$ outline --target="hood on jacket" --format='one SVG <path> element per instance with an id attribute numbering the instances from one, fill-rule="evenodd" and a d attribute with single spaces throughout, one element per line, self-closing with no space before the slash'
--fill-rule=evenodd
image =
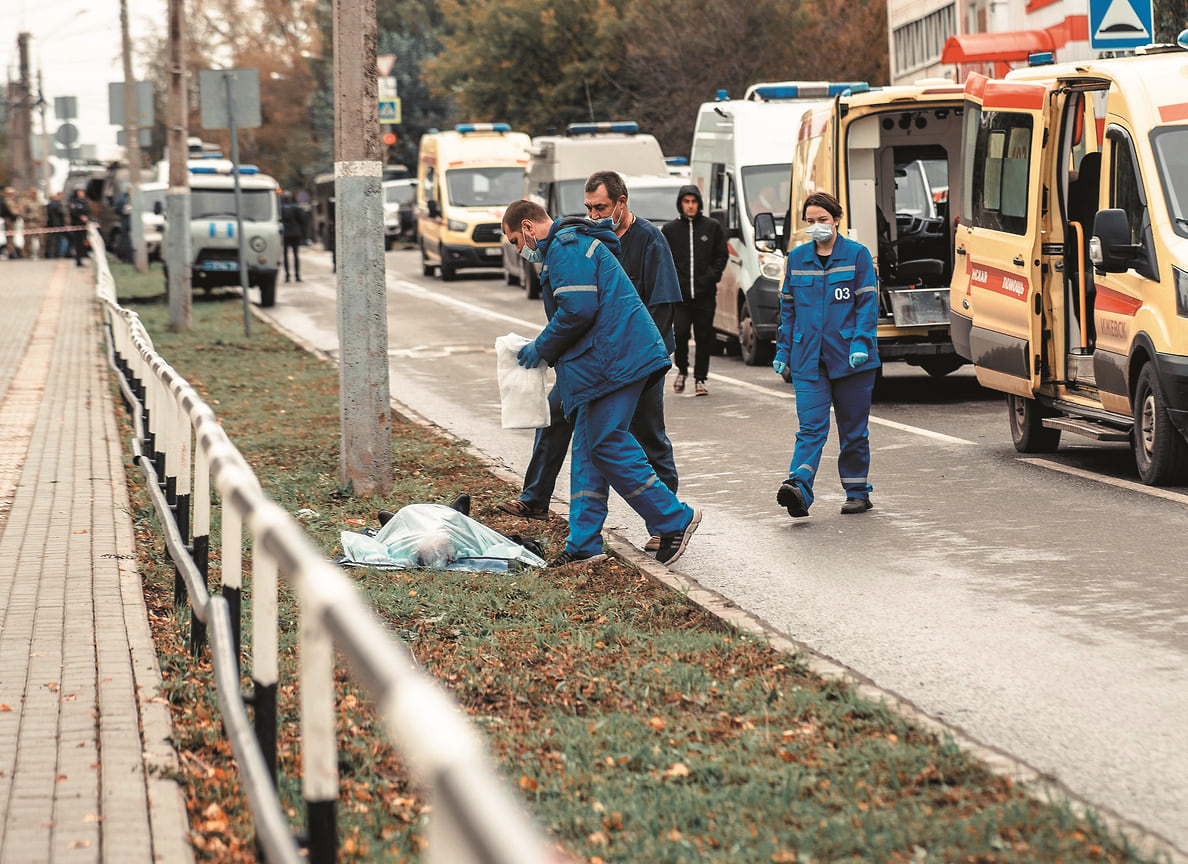
<path id="1" fill-rule="evenodd" d="M 703 215 L 704 207 L 703 200 L 699 188 L 694 184 L 680 186 L 676 200 L 678 216 L 683 219 L 685 215 L 681 206 L 681 201 L 685 195 L 694 195 L 698 205 L 697 216 Z"/>
<path id="2" fill-rule="evenodd" d="M 542 243 L 542 248 L 547 249 L 549 242 L 560 233 L 569 231 L 597 238 L 617 256 L 620 248 L 620 240 L 612 227 L 610 218 L 595 221 L 585 217 L 575 216 L 570 216 L 555 220 L 548 235 Z"/>

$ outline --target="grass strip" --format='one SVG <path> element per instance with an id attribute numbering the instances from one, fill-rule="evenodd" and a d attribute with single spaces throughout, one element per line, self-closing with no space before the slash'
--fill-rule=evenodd
<path id="1" fill-rule="evenodd" d="M 721 623 L 614 558 L 602 564 L 504 574 L 349 571 L 368 600 L 484 731 L 496 759 L 538 819 L 569 853 L 590 862 L 821 862 L 838 860 L 1000 862 L 1146 861 L 1124 837 L 1064 804 L 1040 804 L 945 740 L 939 740 L 880 704 L 858 698 L 848 686 L 815 678 L 799 661 Z M 415 424 L 393 422 L 394 489 L 380 499 L 343 496 L 338 483 L 338 372 L 264 325 L 245 338 L 238 294 L 195 296 L 192 331 L 170 334 L 160 270 L 144 275 L 112 262 L 121 304 L 137 309 L 158 350 L 207 400 L 272 497 L 302 521 L 328 557 L 339 552 L 339 532 L 375 525 L 376 510 L 472 495 L 472 516 L 498 530 L 538 535 L 554 553 L 564 545 L 564 521 L 523 522 L 494 509 L 514 492 L 457 442 Z M 190 661 L 183 648 L 187 620 L 171 604 L 172 573 L 139 470 L 128 464 L 140 564 L 179 749 L 195 848 L 200 861 L 255 861 L 250 819 L 228 747 L 221 735 L 209 663 Z M 428 807 L 385 736 L 365 693 L 340 671 L 338 697 L 341 861 L 414 861 L 424 849 Z M 302 825 L 294 600 L 282 597 L 281 792 L 295 827 Z M 250 554 L 245 556 L 245 646 L 250 619 Z M 219 572 L 218 536 L 212 537 L 212 574 Z"/>

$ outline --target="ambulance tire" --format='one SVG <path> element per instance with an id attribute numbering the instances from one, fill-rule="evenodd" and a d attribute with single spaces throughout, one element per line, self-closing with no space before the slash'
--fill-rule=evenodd
<path id="1" fill-rule="evenodd" d="M 541 287 L 539 277 L 533 265 L 525 260 L 521 258 L 521 283 L 524 287 L 527 295 L 527 299 L 532 300 L 541 298 Z"/>
<path id="2" fill-rule="evenodd" d="M 274 274 L 270 276 L 261 277 L 259 284 L 261 299 L 260 306 L 263 308 L 269 308 L 274 306 L 276 301 L 276 292 L 277 276 Z"/>
<path id="3" fill-rule="evenodd" d="M 439 253 L 441 262 L 439 268 L 440 276 L 443 281 L 452 281 L 456 278 L 457 270 L 454 266 L 447 264 L 444 248 L 439 247 Z"/>
<path id="4" fill-rule="evenodd" d="M 752 366 L 764 365 L 770 361 L 770 355 L 774 353 L 772 345 L 756 336 L 748 304 L 744 300 L 739 315 L 739 342 L 741 356 L 745 365 Z"/>
<path id="5" fill-rule="evenodd" d="M 1154 365 L 1148 362 L 1140 371 L 1133 399 L 1133 414 L 1135 421 L 1132 433 L 1132 441 L 1138 472 L 1143 483 L 1154 486 L 1179 485 L 1188 475 L 1188 445 L 1169 416 Z"/>
<path id="6" fill-rule="evenodd" d="M 1044 427 L 1041 420 L 1054 414 L 1040 405 L 1037 401 L 1013 394 L 1007 394 L 1008 414 L 1013 443 L 1017 451 L 1023 453 L 1052 453 L 1058 449 L 1062 430 Z"/>
<path id="7" fill-rule="evenodd" d="M 507 285 L 518 285 L 520 281 L 520 268 L 518 265 L 514 268 L 508 268 L 505 262 L 504 267 L 504 277 Z"/>
<path id="8" fill-rule="evenodd" d="M 427 256 L 423 242 L 420 245 L 422 271 L 422 275 L 428 277 L 434 276 L 435 267 L 429 260 Z"/>

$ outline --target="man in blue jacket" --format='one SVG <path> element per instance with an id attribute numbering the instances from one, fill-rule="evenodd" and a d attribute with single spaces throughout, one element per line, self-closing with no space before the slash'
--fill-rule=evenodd
<path id="1" fill-rule="evenodd" d="M 667 346 L 640 296 L 615 256 L 620 242 L 611 226 L 575 217 L 552 222 L 541 206 L 524 198 L 509 205 L 501 228 L 523 258 L 544 264 L 541 275 L 542 296 L 549 322 L 539 336 L 520 351 L 520 365 L 534 367 L 545 361 L 555 367 L 563 410 L 573 429 L 569 534 L 564 552 L 549 563 L 554 566 L 603 558 L 601 529 L 607 516 L 608 487 L 613 487 L 661 538 L 654 557 L 662 563 L 676 563 L 700 522 L 701 512 L 679 501 L 673 491 L 661 481 L 629 429 L 642 393 L 663 377 L 670 365 Z"/>

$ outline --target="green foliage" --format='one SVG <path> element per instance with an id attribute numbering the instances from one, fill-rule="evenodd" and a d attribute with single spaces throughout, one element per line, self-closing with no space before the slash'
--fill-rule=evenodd
<path id="1" fill-rule="evenodd" d="M 1184 0 L 1153 0 L 1153 12 L 1155 35 L 1155 42 L 1174 43 L 1179 33 L 1188 27 L 1188 2 Z"/>

